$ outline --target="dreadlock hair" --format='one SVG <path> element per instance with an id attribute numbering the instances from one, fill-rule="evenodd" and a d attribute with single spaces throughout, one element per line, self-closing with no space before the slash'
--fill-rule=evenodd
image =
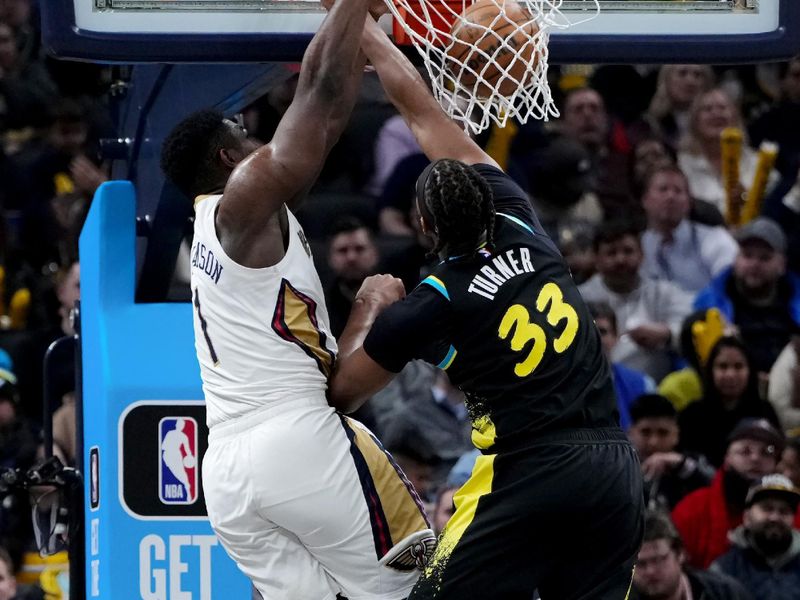
<path id="1" fill-rule="evenodd" d="M 191 198 L 199 194 L 212 191 L 228 175 L 217 159 L 218 151 L 226 147 L 236 146 L 237 142 L 223 121 L 224 116 L 219 110 L 203 109 L 192 114 L 180 122 L 167 136 L 162 145 L 161 160 L 161 168 L 169 179 L 173 181 L 182 192 Z"/>
<path id="2" fill-rule="evenodd" d="M 456 255 L 463 254 L 474 255 L 485 231 L 487 245 L 492 246 L 495 216 L 492 190 L 488 183 L 474 168 L 456 160 L 444 159 L 436 162 L 428 175 L 423 188 L 423 202 L 433 218 L 437 241 L 431 253 L 436 254 L 446 246 L 450 254 Z"/>

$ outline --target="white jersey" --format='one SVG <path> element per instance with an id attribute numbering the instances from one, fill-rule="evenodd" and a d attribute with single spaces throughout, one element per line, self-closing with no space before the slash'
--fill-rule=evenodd
<path id="1" fill-rule="evenodd" d="M 191 252 L 191 282 L 196 350 L 202 377 L 209 427 L 271 404 L 288 403 L 299 397 L 319 397 L 323 403 L 328 378 L 337 352 L 336 342 L 330 332 L 329 319 L 320 281 L 304 234 L 294 215 L 288 209 L 289 241 L 285 256 L 275 265 L 263 268 L 247 268 L 236 263 L 225 254 L 216 236 L 215 215 L 221 194 L 199 199 L 195 206 L 194 237 Z"/>

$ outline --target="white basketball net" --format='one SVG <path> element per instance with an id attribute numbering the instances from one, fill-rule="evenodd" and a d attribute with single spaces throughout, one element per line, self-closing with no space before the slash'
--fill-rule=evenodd
<path id="1" fill-rule="evenodd" d="M 422 56 L 431 81 L 434 96 L 447 114 L 475 133 L 479 133 L 494 123 L 503 128 L 510 117 L 524 124 L 530 116 L 543 121 L 560 115 L 553 101 L 547 78 L 548 66 L 548 41 L 551 28 L 564 29 L 596 17 L 600 9 L 599 0 L 585 0 L 588 10 L 582 11 L 580 20 L 570 21 L 560 10 L 562 0 L 484 0 L 494 4 L 500 12 L 488 26 L 470 23 L 472 43 L 468 45 L 450 33 L 466 23 L 463 13 L 476 0 L 385 0 L 395 20 L 401 25 L 413 45 Z M 513 20 L 507 14 L 507 9 L 513 13 L 518 6 L 529 13 L 522 19 Z M 509 63 L 509 51 L 517 56 Z M 510 41 L 518 46 L 512 47 Z"/>

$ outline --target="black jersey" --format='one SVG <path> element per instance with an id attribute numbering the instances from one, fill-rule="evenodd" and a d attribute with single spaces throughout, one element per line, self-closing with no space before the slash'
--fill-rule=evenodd
<path id="1" fill-rule="evenodd" d="M 464 391 L 474 428 L 473 441 L 480 448 L 517 446 L 535 438 L 529 434 L 565 428 L 614 426 L 618 420 L 610 368 L 602 352 L 599 334 L 559 251 L 543 231 L 524 192 L 501 170 L 487 165 L 474 166 L 492 186 L 496 213 L 493 248 L 481 248 L 475 256 L 445 259 L 410 295 L 386 309 L 378 318 L 363 345 L 368 355 L 388 370 L 398 373 L 410 359 L 421 358 L 447 371 L 452 383 Z"/>

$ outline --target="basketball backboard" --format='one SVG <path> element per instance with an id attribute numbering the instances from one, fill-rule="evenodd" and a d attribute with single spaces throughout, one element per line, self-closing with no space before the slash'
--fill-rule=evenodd
<path id="1" fill-rule="evenodd" d="M 317 0 L 49 0 L 41 3 L 44 43 L 50 52 L 60 57 L 107 62 L 248 62 L 298 60 L 326 13 Z M 550 45 L 552 63 L 574 62 L 671 63 L 679 62 L 738 63 L 787 58 L 800 51 L 800 0 L 600 0 L 601 15 L 564 31 L 554 31 Z M 594 3 L 587 0 L 564 0 L 561 9 L 572 22 L 582 21 L 594 9 Z"/>

